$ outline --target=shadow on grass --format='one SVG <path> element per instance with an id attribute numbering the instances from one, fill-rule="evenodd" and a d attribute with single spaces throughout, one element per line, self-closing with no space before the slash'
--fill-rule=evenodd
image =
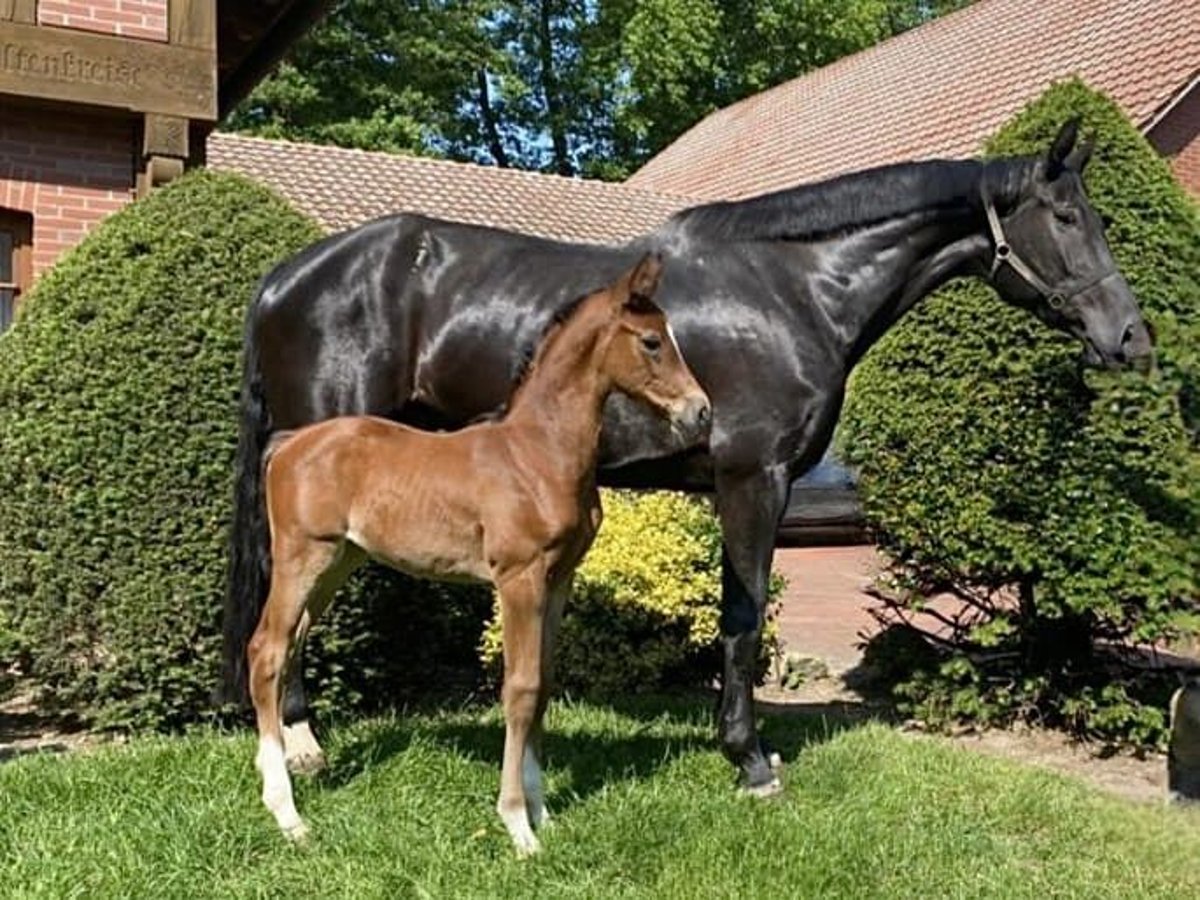
<path id="1" fill-rule="evenodd" d="M 568 773 L 569 796 L 582 799 L 616 782 L 646 778 L 691 753 L 718 749 L 715 724 L 716 694 L 699 693 L 682 696 L 637 696 L 590 705 L 602 713 L 614 713 L 631 722 L 622 727 L 631 733 L 613 735 L 601 727 L 564 734 L 549 729 L 544 740 L 548 767 Z M 355 737 L 336 751 L 331 768 L 321 778 L 323 784 L 335 788 L 349 784 L 369 768 L 405 751 L 415 740 L 430 741 L 470 760 L 487 763 L 500 770 L 505 732 L 501 721 L 482 721 L 476 718 L 402 718 Z M 761 720 L 763 741 L 787 764 L 795 760 L 807 747 L 828 741 L 840 733 L 881 718 L 872 707 L 848 702 L 818 703 L 780 703 L 759 701 L 756 705 Z M 729 780 L 733 786 L 736 774 L 731 766 Z"/>

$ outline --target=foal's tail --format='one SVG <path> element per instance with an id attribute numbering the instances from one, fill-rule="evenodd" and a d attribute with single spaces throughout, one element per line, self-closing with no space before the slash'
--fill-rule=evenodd
<path id="1" fill-rule="evenodd" d="M 258 623 L 266 598 L 271 569 L 269 541 L 263 498 L 263 457 L 271 431 L 263 390 L 259 358 L 253 333 L 253 325 L 258 299 L 257 294 L 247 314 L 244 344 L 239 433 L 235 462 L 234 508 L 229 550 L 229 560 L 223 622 L 224 654 L 223 682 L 219 695 L 222 702 L 243 705 L 248 701 L 247 645 Z"/>

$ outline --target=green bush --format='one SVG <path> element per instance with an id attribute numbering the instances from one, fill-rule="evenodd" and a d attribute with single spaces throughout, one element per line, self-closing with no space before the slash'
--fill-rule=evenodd
<path id="1" fill-rule="evenodd" d="M 708 685 L 720 671 L 719 626 L 721 536 L 719 526 L 707 501 L 667 492 L 639 493 L 607 490 L 603 492 L 604 522 L 595 543 L 576 573 L 573 594 L 567 604 L 557 645 L 555 683 L 562 689 L 579 695 L 604 696 L 676 686 Z M 500 617 L 494 616 L 481 645 L 482 661 L 495 678 L 501 665 Z M 761 674 L 775 647 L 773 619 L 764 638 Z M 772 597 L 782 590 L 782 581 L 772 580 Z"/>
<path id="2" fill-rule="evenodd" d="M 1150 377 L 1082 370 L 1078 345 L 1002 302 L 981 282 L 956 282 L 926 301 L 869 354 L 855 375 L 843 421 L 842 452 L 860 468 L 867 511 L 893 561 L 894 584 L 912 605 L 932 591 L 950 589 L 976 611 L 977 619 L 953 633 L 949 658 L 939 667 L 921 672 L 899 691 L 913 710 L 934 723 L 965 719 L 999 722 L 1026 715 L 1113 739 L 1153 744 L 1162 735 L 1161 686 L 1112 650 L 1119 645 L 1165 642 L 1197 628 L 1200 590 L 1200 455 L 1197 451 L 1197 376 L 1200 372 L 1200 217 L 1161 159 L 1111 102 L 1074 81 L 1055 86 L 1000 131 L 986 147 L 992 156 L 1043 152 L 1064 120 L 1077 114 L 1098 143 L 1085 178 L 1093 205 L 1109 220 L 1109 242 L 1148 319 L 1157 327 L 1159 370 Z"/>
<path id="3" fill-rule="evenodd" d="M 236 414 L 242 314 L 260 276 L 280 259 L 318 235 L 313 225 L 272 195 L 242 179 L 198 173 L 111 217 L 38 282 L 13 328 L 0 339 L 0 532 L 0 603 L 34 676 L 53 690 L 56 699 L 107 725 L 139 725 L 182 721 L 205 707 L 214 679 Z"/>

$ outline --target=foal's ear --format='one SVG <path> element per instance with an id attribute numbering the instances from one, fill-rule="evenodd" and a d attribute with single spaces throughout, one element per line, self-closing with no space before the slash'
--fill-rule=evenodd
<path id="1" fill-rule="evenodd" d="M 1067 160 L 1073 149 L 1077 139 L 1080 122 L 1080 118 L 1076 116 L 1066 121 L 1060 129 L 1048 152 L 1046 162 L 1046 172 L 1049 180 L 1053 180 L 1058 177 L 1066 166 Z"/>
<path id="2" fill-rule="evenodd" d="M 661 279 L 663 261 L 661 253 L 647 253 L 630 272 L 628 278 L 628 297 L 625 302 L 626 307 L 633 308 L 645 305 L 653 297 Z"/>

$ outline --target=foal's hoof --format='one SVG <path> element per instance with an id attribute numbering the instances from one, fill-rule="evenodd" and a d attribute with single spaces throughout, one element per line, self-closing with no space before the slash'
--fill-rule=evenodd
<path id="1" fill-rule="evenodd" d="M 301 753 L 287 757 L 286 764 L 289 772 L 294 775 L 305 776 L 315 776 L 326 768 L 327 762 L 323 752 L 319 751 L 315 753 Z"/>
<path id="2" fill-rule="evenodd" d="M 308 721 L 300 721 L 283 727 L 283 738 L 287 768 L 292 774 L 308 776 L 315 775 L 326 767 L 326 759 Z"/>
<path id="3" fill-rule="evenodd" d="M 302 822 L 292 827 L 284 830 L 284 834 L 291 843 L 300 848 L 306 848 L 310 846 L 311 842 L 311 832 L 307 826 Z"/>
<path id="4" fill-rule="evenodd" d="M 528 840 L 520 841 L 514 839 L 514 848 L 518 859 L 528 859 L 541 851 L 541 846 L 539 841 L 534 837 L 530 836 Z"/>

